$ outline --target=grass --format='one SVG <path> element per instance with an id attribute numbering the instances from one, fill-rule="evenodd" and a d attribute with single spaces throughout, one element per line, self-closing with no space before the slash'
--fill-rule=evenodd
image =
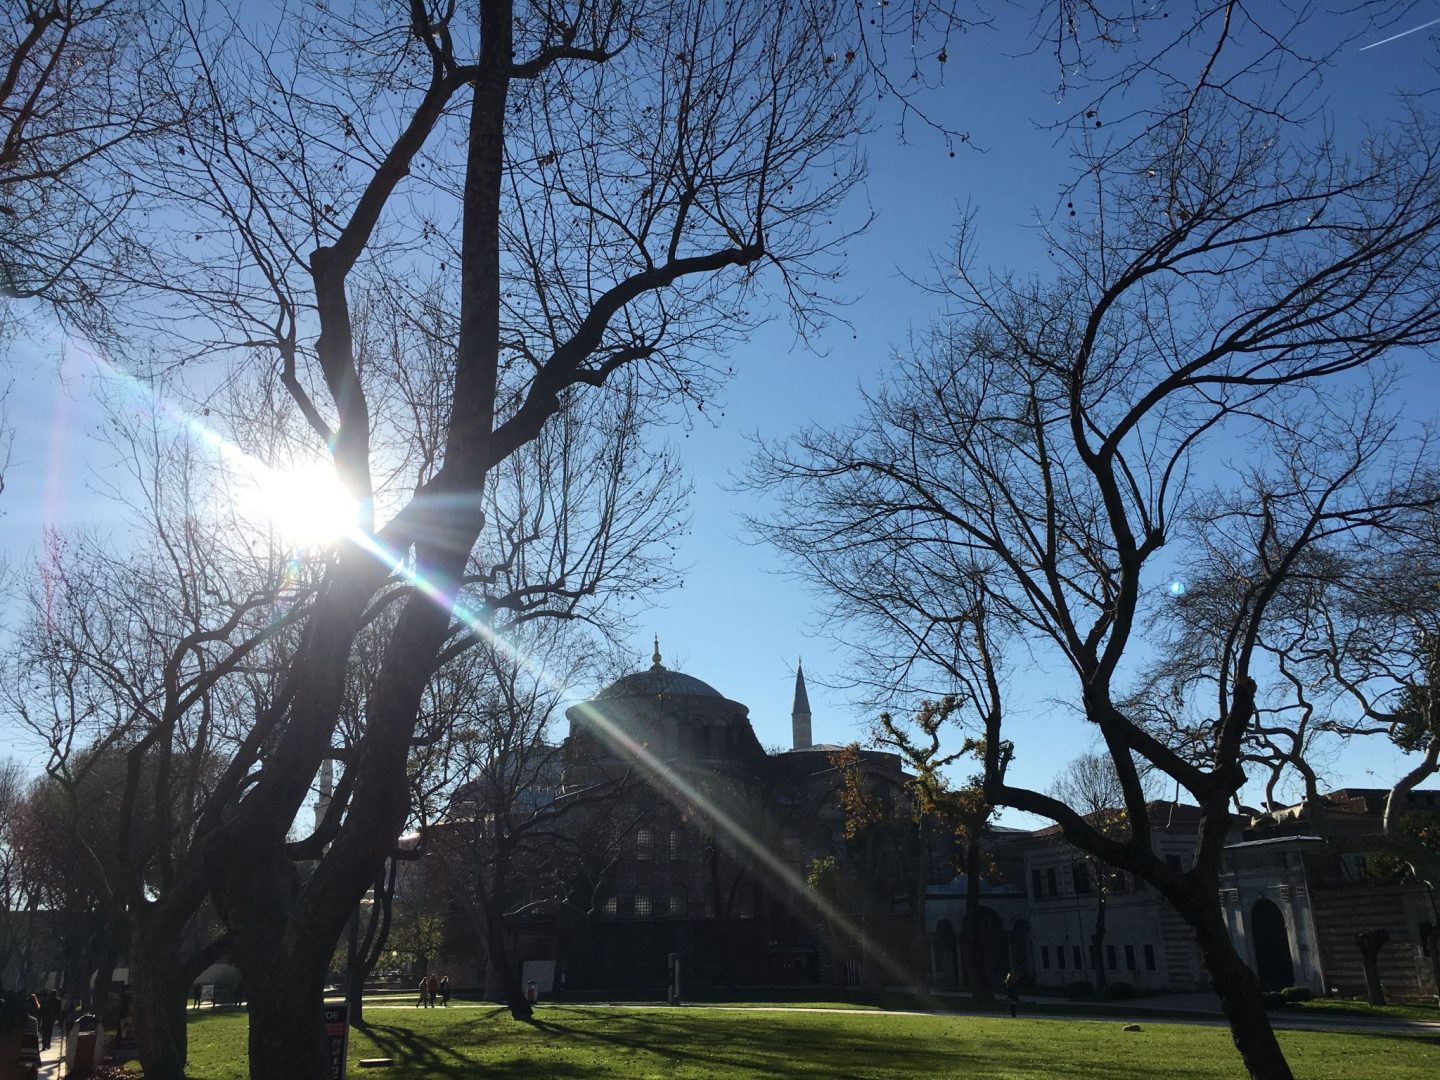
<path id="1" fill-rule="evenodd" d="M 1208 1080 L 1241 1076 L 1239 1059 L 1225 1029 L 1144 1022 L 1139 1033 L 1122 1032 L 1120 1020 L 1067 1021 L 981 1016 L 727 1011 L 703 1008 L 612 1008 L 558 1005 L 540 1008 L 534 1024 L 516 1023 L 502 1009 L 374 1009 L 367 1029 L 351 1031 L 349 1076 L 372 1075 L 355 1071 L 361 1057 L 391 1056 L 398 1067 L 373 1074 L 386 1080 L 457 1080 L 485 1075 L 672 1080 L 708 1078 L 832 1077 L 885 1080 L 923 1076 L 1037 1080 L 1056 1077 L 1077 1080 Z M 1282 1032 L 1279 1036 L 1296 1074 L 1311 1080 L 1431 1080 L 1440 1038 L 1401 1034 Z M 190 1075 L 193 1080 L 245 1080 L 245 1014 L 238 1012 L 199 1013 L 192 1017 Z"/>
<path id="2" fill-rule="evenodd" d="M 1434 1022 L 1440 1022 L 1440 1009 L 1433 1005 L 1397 1004 L 1378 1006 L 1362 1001 L 1317 998 L 1302 1002 L 1290 1003 L 1277 1013 L 1281 1016 L 1303 1016 L 1310 1015 L 1321 1019 L 1329 1017 L 1350 1017 L 1368 1019 L 1416 1020 Z"/>

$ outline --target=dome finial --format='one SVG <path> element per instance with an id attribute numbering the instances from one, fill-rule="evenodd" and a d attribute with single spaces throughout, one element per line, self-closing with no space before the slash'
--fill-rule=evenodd
<path id="1" fill-rule="evenodd" d="M 663 666 L 661 662 L 661 657 L 657 634 L 654 640 L 654 652 L 652 658 L 652 670 L 662 670 Z"/>

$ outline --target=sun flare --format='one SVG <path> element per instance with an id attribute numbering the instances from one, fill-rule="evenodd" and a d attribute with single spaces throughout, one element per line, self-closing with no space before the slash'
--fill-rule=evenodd
<path id="1" fill-rule="evenodd" d="M 359 506 L 355 499 L 348 494 L 336 476 L 333 465 L 318 463 L 282 469 L 263 469 L 253 477 L 246 501 L 251 514 L 269 525 L 287 542 L 303 548 L 321 547 L 331 545 L 356 528 Z"/>

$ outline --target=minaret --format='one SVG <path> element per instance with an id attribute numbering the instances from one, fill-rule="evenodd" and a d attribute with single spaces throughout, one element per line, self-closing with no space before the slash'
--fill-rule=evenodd
<path id="1" fill-rule="evenodd" d="M 802 662 L 797 662 L 797 668 L 792 718 L 793 749 L 805 749 L 812 746 L 811 713 L 805 682 Z"/>

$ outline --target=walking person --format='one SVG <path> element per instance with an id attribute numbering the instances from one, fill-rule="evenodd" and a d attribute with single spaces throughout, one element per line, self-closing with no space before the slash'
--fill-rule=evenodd
<path id="1" fill-rule="evenodd" d="M 427 976 L 426 982 L 428 997 L 428 1005 L 433 1008 L 439 991 L 439 982 L 437 976 L 432 973 Z"/>
<path id="2" fill-rule="evenodd" d="M 1016 1018 L 1019 999 L 1019 980 L 1013 971 L 1006 974 L 1004 981 L 1004 987 L 1010 1010 L 1011 1018 Z"/>
<path id="3" fill-rule="evenodd" d="M 440 978 L 439 987 L 443 1006 L 448 1008 L 451 994 L 449 976 L 445 975 Z"/>
<path id="4" fill-rule="evenodd" d="M 41 1050 L 50 1050 L 55 1025 L 60 1013 L 60 1002 L 56 990 L 45 990 L 40 1005 L 39 1018 Z"/>
<path id="5" fill-rule="evenodd" d="M 428 987 L 428 977 L 422 976 L 420 980 L 418 989 L 419 995 L 416 1007 L 422 1007 L 427 1005 Z"/>

